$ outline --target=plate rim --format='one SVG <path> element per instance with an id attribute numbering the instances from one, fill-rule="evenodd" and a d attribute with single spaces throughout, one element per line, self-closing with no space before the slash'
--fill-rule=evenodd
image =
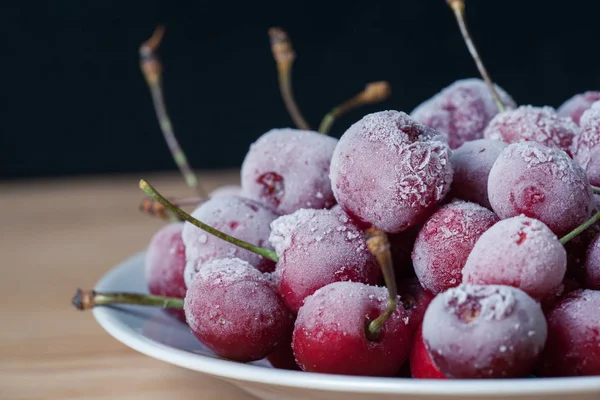
<path id="1" fill-rule="evenodd" d="M 541 395 L 551 393 L 555 395 L 600 393 L 600 377 L 562 377 L 558 378 L 478 380 L 422 380 L 394 377 L 390 378 L 336 375 L 273 369 L 206 356 L 177 349 L 154 341 L 135 331 L 115 317 L 115 313 L 120 313 L 119 308 L 103 306 L 92 309 L 96 322 L 114 338 L 134 350 L 148 356 L 173 365 L 203 373 L 219 378 L 275 386 L 328 391 L 387 394 L 424 395 L 482 396 Z M 116 274 L 125 269 L 143 268 L 144 250 L 126 259 L 105 273 L 94 287 L 98 290 L 110 285 Z"/>

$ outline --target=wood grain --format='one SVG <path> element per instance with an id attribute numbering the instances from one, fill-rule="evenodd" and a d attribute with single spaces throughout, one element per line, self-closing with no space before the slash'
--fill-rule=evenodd
<path id="1" fill-rule="evenodd" d="M 141 214 L 136 208 L 144 195 L 138 188 L 139 177 L 143 177 L 167 196 L 193 195 L 179 176 L 170 174 L 139 174 L 135 176 L 83 178 L 56 180 L 8 182 L 0 183 L 0 272 L 0 290 L 2 300 L 0 307 L 0 399 L 181 399 L 253 399 L 249 395 L 225 382 L 155 360 L 135 352 L 115 340 L 96 324 L 91 313 L 81 313 L 72 308 L 70 299 L 76 287 L 91 288 L 106 271 L 128 256 L 144 248 L 162 222 Z M 200 173 L 201 180 L 209 190 L 223 184 L 235 183 L 239 180 L 237 170 L 215 173 Z"/>

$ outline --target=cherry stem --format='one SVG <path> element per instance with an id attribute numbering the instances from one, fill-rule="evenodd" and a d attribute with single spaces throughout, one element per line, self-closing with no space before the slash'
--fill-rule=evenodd
<path id="1" fill-rule="evenodd" d="M 386 234 L 382 231 L 375 228 L 369 228 L 366 232 L 366 239 L 369 250 L 374 254 L 382 270 L 386 286 L 387 286 L 389 296 L 386 310 L 375 319 L 367 323 L 365 331 L 368 339 L 372 341 L 379 340 L 381 330 L 384 324 L 397 308 L 398 299 L 398 295 L 389 241 Z"/>
<path id="2" fill-rule="evenodd" d="M 140 67 L 149 87 L 158 121 L 164 137 L 173 158 L 188 186 L 193 189 L 203 197 L 207 197 L 206 193 L 199 183 L 196 175 L 191 168 L 188 162 L 187 158 L 175 136 L 172 124 L 167 112 L 164 97 L 162 86 L 162 65 L 156 53 L 161 42 L 164 32 L 164 26 L 158 26 L 151 37 L 139 47 L 140 61 Z"/>
<path id="3" fill-rule="evenodd" d="M 285 105 L 294 123 L 299 129 L 310 130 L 310 127 L 301 113 L 295 101 L 292 88 L 291 77 L 292 66 L 296 56 L 288 36 L 283 29 L 274 27 L 269 29 L 268 33 L 270 38 L 272 52 L 277 65 L 279 85 L 280 91 Z"/>
<path id="4" fill-rule="evenodd" d="M 126 304 L 161 307 L 162 308 L 171 308 L 182 309 L 184 305 L 184 299 L 178 298 L 159 296 L 137 293 L 124 293 L 102 292 L 96 292 L 95 290 L 85 291 L 78 288 L 72 299 L 72 303 L 78 310 L 85 311 L 99 305 Z"/>
<path id="5" fill-rule="evenodd" d="M 145 214 L 174 222 L 183 221 L 180 217 L 167 211 L 165 207 L 157 201 L 152 198 L 143 198 L 138 209 Z M 199 197 L 188 197 L 186 198 L 170 199 L 171 202 L 178 207 L 191 205 L 196 206 L 206 199 Z"/>
<path id="6" fill-rule="evenodd" d="M 139 184 L 139 186 L 145 193 L 164 206 L 170 211 L 180 217 L 181 219 L 189 222 L 203 230 L 219 238 L 235 245 L 238 247 L 248 250 L 262 256 L 275 262 L 278 262 L 279 258 L 275 252 L 270 250 L 259 247 L 226 234 L 198 220 L 173 204 L 161 194 L 151 185 L 142 179 Z"/>
<path id="7" fill-rule="evenodd" d="M 503 112 L 507 109 L 501 100 L 490 76 L 486 69 L 469 33 L 466 23 L 465 8 L 465 4 L 464 0 L 446 0 L 453 11 L 459 26 L 464 41 L 472 57 L 475 62 L 480 74 L 487 85 L 491 95 L 500 113 Z"/>
<path id="8" fill-rule="evenodd" d="M 318 131 L 323 134 L 328 134 L 335 120 L 352 109 L 368 104 L 374 104 L 386 100 L 391 94 L 391 88 L 389 83 L 384 81 L 380 81 L 378 82 L 373 82 L 366 85 L 365 89 L 355 96 L 334 108 L 328 113 L 324 117 L 321 122 Z"/>
<path id="9" fill-rule="evenodd" d="M 595 186 L 591 186 L 594 193 L 596 194 L 600 194 L 600 187 Z"/>
<path id="10" fill-rule="evenodd" d="M 598 212 L 589 219 L 579 226 L 570 232 L 560 239 L 560 243 L 564 245 L 572 239 L 579 235 L 595 223 L 600 220 L 600 212 Z"/>

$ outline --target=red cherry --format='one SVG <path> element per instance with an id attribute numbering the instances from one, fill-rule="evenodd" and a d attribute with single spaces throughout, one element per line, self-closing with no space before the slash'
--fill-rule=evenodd
<path id="1" fill-rule="evenodd" d="M 499 220 L 493 212 L 477 204 L 463 201 L 457 200 L 441 207 L 426 221 L 418 236 L 414 246 L 412 256 L 415 272 L 423 287 L 435 294 L 460 284 L 462 280 L 462 270 L 472 249 L 481 235 Z"/>
<path id="2" fill-rule="evenodd" d="M 337 139 L 315 132 L 293 129 L 273 129 L 262 135 L 256 142 L 252 144 L 244 160 L 241 170 L 241 182 L 243 190 L 243 195 L 260 202 L 272 208 L 279 214 L 288 214 L 302 208 L 330 208 L 335 204 L 330 181 L 328 177 L 332 153 L 337 143 Z"/>
<path id="3" fill-rule="evenodd" d="M 414 336 L 410 357 L 410 372 L 412 377 L 418 379 L 447 379 L 445 375 L 439 370 L 431 358 L 431 356 L 428 351 L 423 340 L 422 331 L 422 327 L 420 324 Z"/>
<path id="4" fill-rule="evenodd" d="M 500 141 L 488 139 L 480 139 L 467 142 L 457 149 L 452 152 L 451 161 L 454 173 L 449 197 L 454 197 L 460 199 L 477 203 L 491 210 L 488 194 L 488 179 L 491 168 L 496 160 L 507 145 L 506 143 Z"/>
<path id="5" fill-rule="evenodd" d="M 600 186 L 600 162 L 598 161 L 600 154 L 600 101 L 596 102 L 587 110 L 583 114 L 580 121 L 581 132 L 575 139 L 573 143 L 572 150 L 574 158 L 585 171 L 592 185 Z"/>
<path id="6" fill-rule="evenodd" d="M 552 107 L 544 107 L 520 106 L 519 108 L 501 113 L 497 115 L 491 120 L 484 133 L 484 137 L 490 139 L 503 141 L 507 143 L 513 143 L 523 141 L 531 141 L 539 143 L 549 147 L 569 152 L 574 138 L 579 132 L 577 125 L 569 118 L 560 117 Z"/>
<path id="7" fill-rule="evenodd" d="M 484 130 L 492 118 L 498 113 L 498 109 L 484 81 L 477 78 L 470 78 L 457 81 L 445 88 L 438 94 L 423 103 L 411 112 L 411 116 L 423 124 L 435 129 L 444 135 L 451 148 L 455 149 L 467 142 L 482 138 Z M 516 107 L 514 100 L 502 89 L 498 86 L 494 85 L 501 100 L 508 109 Z"/>
<path id="8" fill-rule="evenodd" d="M 595 102 L 600 100 L 600 92 L 590 91 L 580 94 L 578 94 L 567 100 L 558 108 L 558 114 L 563 117 L 570 117 L 574 122 L 578 124 L 580 123 L 580 119 L 585 110 L 586 110 Z"/>
<path id="9" fill-rule="evenodd" d="M 271 250 L 268 241 L 270 230 L 270 224 L 278 215 L 262 204 L 252 200 L 238 196 L 220 196 L 210 199 L 201 204 L 191 215 L 209 225 L 227 234 L 255 245 Z M 221 258 L 241 258 L 263 272 L 272 271 L 275 266 L 274 262 L 252 252 L 238 247 L 206 232 L 186 221 L 183 231 L 183 238 L 186 248 L 186 256 L 187 264 L 184 276 L 188 284 L 198 270 L 211 260 Z"/>
<path id="10" fill-rule="evenodd" d="M 333 191 L 337 201 L 348 215 L 366 224 L 370 224 L 388 233 L 397 233 L 423 222 L 443 198 L 449 189 L 452 177 L 452 169 L 449 161 L 450 149 L 438 132 L 419 123 L 404 113 L 395 111 L 384 111 L 367 115 L 348 129 L 341 138 L 333 154 L 330 174 Z"/>
<path id="11" fill-rule="evenodd" d="M 272 230 L 270 240 L 279 257 L 274 276 L 278 284 L 278 290 L 288 308 L 295 313 L 300 309 L 306 297 L 314 293 L 317 289 L 337 281 L 350 281 L 371 284 L 378 284 L 381 274 L 379 266 L 367 247 L 363 234 L 345 214 L 328 210 L 302 209 L 292 214 L 280 217 L 271 224 Z"/>
<path id="12" fill-rule="evenodd" d="M 509 286 L 495 285 L 473 285 L 463 284 L 438 295 L 430 304 L 423 321 L 423 339 L 433 361 L 444 375 L 454 378 L 512 378 L 529 376 L 545 344 L 547 332 L 546 322 L 540 305 L 523 291 Z"/>
<path id="13" fill-rule="evenodd" d="M 542 221 L 556 234 L 561 236 L 571 231 L 589 218 L 592 204 L 592 190 L 585 172 L 564 152 L 533 142 L 521 142 L 512 144 L 505 148 L 494 164 L 489 174 L 488 187 L 489 200 L 495 213 L 502 219 L 523 215 Z"/>
<path id="14" fill-rule="evenodd" d="M 409 314 L 409 324 L 411 331 L 415 331 L 421 324 L 426 310 L 434 296 L 430 291 L 424 289 L 417 278 L 409 278 L 399 281 L 397 284 L 398 291 L 400 299 L 400 304 Z"/>
<path id="15" fill-rule="evenodd" d="M 487 285 L 493 284 L 515 286 L 534 298 L 540 300 L 555 293 L 564 278 L 566 269 L 566 251 L 554 233 L 544 224 L 537 220 L 523 216 L 519 216 L 500 221 L 483 233 L 478 240 L 469 255 L 462 272 L 463 282 L 472 284 Z"/>
<path id="16" fill-rule="evenodd" d="M 184 308 L 187 320 L 192 332 L 203 344 L 222 357 L 237 361 L 245 362 L 262 359 L 273 351 L 279 342 L 284 340 L 292 322 L 292 317 L 273 288 L 271 282 L 260 272 L 245 261 L 233 258 L 213 260 L 204 265 L 193 278 L 186 295 Z"/>
<path id="17" fill-rule="evenodd" d="M 185 254 L 185 247 L 182 238 L 183 223 L 172 223 L 163 227 L 153 236 L 147 250 L 145 261 L 145 270 L 146 280 L 150 294 L 161 296 L 182 298 L 185 297 L 187 289 L 184 281 L 184 271 L 186 263 Z M 185 321 L 185 315 L 183 310 L 174 310 L 168 310 L 182 321 Z"/>
<path id="18" fill-rule="evenodd" d="M 548 326 L 548 341 L 540 360 L 538 373 L 542 376 L 591 376 L 600 375 L 600 291 L 590 290 L 577 290 L 569 295 L 556 305 L 554 309 L 547 314 Z"/>
<path id="19" fill-rule="evenodd" d="M 350 375 L 375 376 L 393 376 L 398 372 L 406 360 L 409 352 L 412 336 L 408 323 L 410 317 L 402 307 L 398 307 L 383 325 L 378 341 L 369 341 L 365 332 L 367 323 L 381 314 L 387 307 L 387 290 L 382 287 L 376 287 L 354 282 L 336 282 L 322 288 L 307 298 L 299 312 L 295 325 L 292 346 L 298 363 L 304 371 Z"/>

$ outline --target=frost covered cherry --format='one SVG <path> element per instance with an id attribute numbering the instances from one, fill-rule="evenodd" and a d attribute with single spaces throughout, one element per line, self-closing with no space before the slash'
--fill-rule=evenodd
<path id="1" fill-rule="evenodd" d="M 273 350 L 267 357 L 267 359 L 274 368 L 292 370 L 300 370 L 300 368 L 296 362 L 292 347 L 292 339 L 294 324 L 292 323 L 286 333 Z"/>
<path id="2" fill-rule="evenodd" d="M 600 92 L 594 91 L 590 91 L 580 94 L 578 94 L 567 100 L 558 108 L 557 112 L 560 116 L 565 117 L 570 117 L 574 122 L 578 124 L 580 123 L 580 119 L 584 111 L 588 109 L 595 102 L 600 100 Z"/>
<path id="3" fill-rule="evenodd" d="M 335 198 L 348 215 L 364 223 L 372 225 L 388 233 L 398 233 L 422 222 L 434 209 L 448 191 L 452 178 L 452 168 L 449 161 L 450 149 L 436 131 L 419 123 L 404 113 L 395 111 L 382 111 L 365 116 L 346 131 L 341 138 L 332 157 L 330 176 Z"/>
<path id="4" fill-rule="evenodd" d="M 337 143 L 337 139 L 315 132 L 292 129 L 273 129 L 264 134 L 255 142 L 251 146 L 243 162 L 241 170 L 241 182 L 243 190 L 243 195 L 266 204 L 280 214 L 288 214 L 302 208 L 331 208 L 335 203 L 330 181 L 328 177 L 331 158 Z"/>
<path id="5" fill-rule="evenodd" d="M 574 158 L 585 171 L 592 185 L 600 186 L 600 101 L 596 102 L 587 110 L 583 114 L 580 121 L 580 133 L 575 139 L 573 143 L 572 152 Z"/>
<path id="6" fill-rule="evenodd" d="M 450 159 L 453 169 L 453 179 L 449 196 L 460 199 L 477 203 L 487 208 L 491 209 L 491 205 L 488 197 L 488 179 L 490 171 L 494 163 L 501 153 L 508 145 L 502 141 L 487 139 L 479 139 L 464 143 L 460 147 L 453 151 Z"/>
<path id="7" fill-rule="evenodd" d="M 413 265 L 417 276 L 424 288 L 436 294 L 460 284 L 462 280 L 462 269 L 475 243 L 481 235 L 499 220 L 493 212 L 477 204 L 458 200 L 442 206 L 426 221 L 417 238 L 412 254 Z"/>
<path id="8" fill-rule="evenodd" d="M 387 308 L 387 289 L 354 282 L 336 282 L 321 288 L 308 298 L 300 309 L 295 325 L 292 345 L 297 362 L 304 371 L 350 375 L 375 376 L 392 376 L 398 372 L 408 357 L 412 336 L 408 323 L 408 315 L 402 307 L 398 307 L 384 324 L 378 341 L 369 341 L 365 332 L 367 323 L 377 317 Z"/>
<path id="9" fill-rule="evenodd" d="M 589 218 L 592 204 L 592 190 L 584 171 L 564 152 L 533 142 L 522 142 L 509 145 L 500 155 L 490 171 L 488 183 L 488 193 L 490 202 L 495 213 L 502 219 L 513 217 L 521 214 L 543 221 L 556 235 L 564 235 L 581 224 Z"/>
<path id="10" fill-rule="evenodd" d="M 424 343 L 422 333 L 422 326 L 419 326 L 414 336 L 409 361 L 410 359 L 410 368 L 411 376 L 416 379 L 446 379 L 446 375 L 442 374 L 433 361 Z"/>
<path id="11" fill-rule="evenodd" d="M 566 267 L 566 252 L 556 236 L 549 228 L 540 221 L 523 216 L 519 216 L 500 221 L 490 228 L 479 237 L 467 259 L 462 271 L 463 277 L 463 282 L 471 284 L 492 284 L 507 285 L 517 287 L 536 299 L 542 299 L 554 293 L 561 283 L 565 275 Z"/>
<path id="12" fill-rule="evenodd" d="M 595 238 L 590 244 L 587 252 L 584 267 L 584 272 L 585 286 L 590 289 L 600 290 L 600 233 Z"/>
<path id="13" fill-rule="evenodd" d="M 182 238 L 183 223 L 172 223 L 163 227 L 153 236 L 148 247 L 145 259 L 145 275 L 150 294 L 154 295 L 170 297 L 183 298 L 186 293 L 186 286 L 184 280 L 184 271 L 186 263 L 185 254 L 185 247 Z M 180 319 L 185 320 L 184 312 L 180 310 L 168 310 Z"/>
<path id="14" fill-rule="evenodd" d="M 600 375 L 600 291 L 592 290 L 577 290 L 569 295 L 558 304 L 547 314 L 548 328 L 548 341 L 540 360 L 538 372 L 540 376 L 587 376 Z"/>
<path id="15" fill-rule="evenodd" d="M 279 216 L 264 205 L 249 199 L 237 196 L 224 196 L 212 198 L 203 203 L 193 212 L 192 216 L 217 229 L 227 234 L 260 247 L 271 249 L 268 240 L 270 233 L 270 223 Z M 182 234 L 186 249 L 186 257 L 187 263 L 184 277 L 188 285 L 196 272 L 207 262 L 216 258 L 241 258 L 262 271 L 271 271 L 275 268 L 273 261 L 229 243 L 206 232 L 186 221 Z"/>
<path id="16" fill-rule="evenodd" d="M 280 217 L 272 222 L 270 240 L 279 258 L 274 275 L 278 285 L 279 292 L 288 308 L 296 314 L 306 298 L 320 288 L 336 281 L 350 281 L 376 285 L 381 275 L 379 266 L 367 247 L 362 231 L 344 214 L 328 210 L 302 209 L 292 214 Z"/>
<path id="17" fill-rule="evenodd" d="M 410 113 L 412 117 L 423 124 L 435 129 L 444 135 L 452 149 L 458 148 L 466 142 L 482 138 L 484 130 L 492 118 L 498 113 L 498 109 L 485 82 L 477 78 L 469 78 L 457 81 L 445 88 L 438 94 L 421 104 Z M 507 108 L 513 108 L 517 105 L 508 94 L 498 86 L 494 85 L 501 100 Z"/>
<path id="18" fill-rule="evenodd" d="M 413 277 L 399 281 L 397 284 L 398 292 L 400 300 L 400 304 L 409 314 L 409 326 L 411 331 L 415 331 L 422 321 L 427 308 L 434 296 L 430 291 L 424 289 L 417 278 Z"/>
<path id="19" fill-rule="evenodd" d="M 422 331 L 424 342 L 435 364 L 444 375 L 451 378 L 514 378 L 528 376 L 545 344 L 547 333 L 546 321 L 540 305 L 523 291 L 509 286 L 497 285 L 473 285 L 463 284 L 438 295 L 431 303 L 425 315 Z"/>
<path id="20" fill-rule="evenodd" d="M 507 143 L 513 143 L 523 141 L 531 141 L 543 144 L 543 145 L 569 152 L 573 139 L 578 133 L 578 126 L 570 118 L 560 117 L 552 107 L 546 107 L 521 106 L 513 110 L 510 110 L 495 116 L 490 122 L 484 132 L 484 137 L 490 139 L 503 141 Z"/>
<path id="21" fill-rule="evenodd" d="M 203 344 L 222 357 L 237 361 L 246 362 L 261 359 L 268 355 L 286 335 L 292 322 L 292 317 L 266 277 L 247 262 L 236 258 L 230 259 L 216 259 L 204 265 L 193 278 L 186 294 L 184 308 L 187 320 L 192 332 Z"/>

